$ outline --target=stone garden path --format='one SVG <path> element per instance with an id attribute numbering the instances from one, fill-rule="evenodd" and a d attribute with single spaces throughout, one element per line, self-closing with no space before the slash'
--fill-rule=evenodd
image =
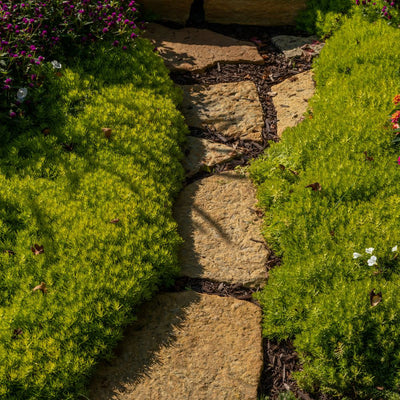
<path id="1" fill-rule="evenodd" d="M 162 293 L 139 310 L 137 322 L 128 329 L 111 362 L 102 364 L 91 384 L 90 400 L 187 400 L 191 399 L 218 400 L 256 400 L 263 363 L 261 327 L 261 310 L 254 302 L 185 290 L 178 292 Z M 175 215 L 184 243 L 180 252 L 181 274 L 185 277 L 216 282 L 220 285 L 259 288 L 265 284 L 267 276 L 266 264 L 270 255 L 261 235 L 262 213 L 257 212 L 255 189 L 245 173 L 228 171 L 211 175 L 202 173 L 241 155 L 240 147 L 216 142 L 204 137 L 188 136 L 185 164 L 189 183 L 182 191 L 175 205 Z M 263 142 L 264 117 L 255 83 L 246 81 L 211 85 L 184 85 L 182 111 L 189 126 L 202 130 L 212 129 L 224 137 L 259 143 Z M 242 42 L 210 31 L 191 28 L 175 30 L 151 23 L 147 32 L 170 70 L 201 71 L 218 63 L 247 63 L 260 64 L 264 62 L 253 43 Z M 280 133 L 288 126 L 293 126 L 301 120 L 314 89 L 311 73 L 305 72 L 275 86 L 272 94 L 278 115 Z M 299 52 L 304 44 L 312 46 L 312 41 L 296 43 L 296 38 L 278 37 L 275 44 L 284 51 L 290 50 Z"/>

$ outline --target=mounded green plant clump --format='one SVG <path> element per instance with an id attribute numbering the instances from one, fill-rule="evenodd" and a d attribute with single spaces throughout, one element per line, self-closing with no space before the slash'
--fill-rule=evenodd
<path id="1" fill-rule="evenodd" d="M 341 24 L 342 19 L 351 8 L 354 3 L 354 0 L 307 0 L 307 9 L 301 13 L 298 19 L 298 27 L 310 33 L 316 33 L 321 36 L 330 36 Z"/>
<path id="2" fill-rule="evenodd" d="M 400 245 L 400 167 L 397 162 L 400 150 L 392 144 L 393 136 L 387 115 L 393 108 L 392 99 L 400 90 L 400 71 L 397 52 L 400 41 L 400 30 L 391 28 L 382 20 L 371 23 L 357 14 L 345 20 L 343 25 L 327 43 L 315 66 L 316 94 L 310 104 L 310 113 L 299 126 L 285 131 L 281 142 L 271 146 L 263 158 L 251 164 L 251 174 L 259 185 L 259 202 L 267 211 L 264 233 L 268 242 L 283 259 L 283 264 L 272 271 L 268 284 L 258 298 L 264 309 L 263 331 L 265 336 L 278 339 L 293 338 L 304 369 L 295 375 L 300 385 L 311 392 L 322 391 L 341 398 L 379 399 L 397 399 L 400 384 L 400 266 L 398 252 Z"/>
<path id="3" fill-rule="evenodd" d="M 177 271 L 176 249 L 180 242 L 171 213 L 173 199 L 180 187 L 183 176 L 180 145 L 186 133 L 183 119 L 175 107 L 180 95 L 173 87 L 166 70 L 148 42 L 138 40 L 135 46 L 125 51 L 96 44 L 96 50 L 91 50 L 73 65 L 54 70 L 50 64 L 40 78 L 42 85 L 28 94 L 26 101 L 31 101 L 35 116 L 11 119 L 4 115 L 0 130 L 0 399 L 78 399 L 84 392 L 84 386 L 96 361 L 108 354 L 122 334 L 123 327 L 134 318 L 134 307 L 152 295 L 161 283 L 170 282 Z"/>

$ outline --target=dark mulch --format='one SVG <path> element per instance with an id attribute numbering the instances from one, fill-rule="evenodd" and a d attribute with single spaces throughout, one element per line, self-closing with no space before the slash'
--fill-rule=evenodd
<path id="1" fill-rule="evenodd" d="M 179 292 L 190 289 L 200 293 L 217 295 L 223 297 L 233 297 L 238 299 L 252 302 L 259 306 L 259 303 L 253 298 L 253 294 L 259 291 L 259 288 L 251 288 L 245 287 L 239 284 L 232 284 L 221 282 L 217 282 L 200 278 L 181 277 L 176 280 L 172 288 L 168 288 L 168 292 L 173 291 Z"/>
<path id="2" fill-rule="evenodd" d="M 242 157 L 216 167 L 213 172 L 219 172 L 232 169 L 239 165 L 247 165 L 251 159 L 257 158 L 265 149 L 270 141 L 278 141 L 277 132 L 277 118 L 271 95 L 274 85 L 286 79 L 311 68 L 311 60 L 304 57 L 289 61 L 274 47 L 271 41 L 272 36 L 283 34 L 296 35 L 303 35 L 292 27 L 283 27 L 273 28 L 207 24 L 203 22 L 193 23 L 189 25 L 212 30 L 242 40 L 256 42 L 259 52 L 266 62 L 262 65 L 244 64 L 218 64 L 202 72 L 171 72 L 171 77 L 175 83 L 182 85 L 187 84 L 212 84 L 250 80 L 254 82 L 257 88 L 264 115 L 265 125 L 263 132 L 263 143 L 259 143 L 226 138 L 222 134 L 211 129 L 191 129 L 191 134 L 198 137 L 202 137 L 240 149 L 243 153 Z M 267 396 L 271 399 L 277 399 L 280 393 L 290 390 L 300 399 L 309 400 L 313 399 L 310 395 L 300 390 L 293 378 L 292 373 L 301 369 L 295 349 L 290 341 L 276 342 L 264 339 L 263 343 L 264 353 L 264 366 L 259 385 L 259 397 Z M 177 280 L 172 290 L 181 291 L 189 288 L 198 292 L 223 296 L 229 296 L 259 304 L 253 297 L 254 293 L 261 289 L 252 289 L 241 286 L 206 280 L 183 277 Z M 280 264 L 281 259 L 272 253 L 266 265 L 267 272 Z M 188 183 L 212 174 L 202 172 L 189 179 Z M 322 395 L 317 398 L 328 400 Z"/>
<path id="3" fill-rule="evenodd" d="M 236 82 L 247 80 L 253 81 L 257 88 L 261 105 L 263 110 L 265 125 L 263 129 L 263 143 L 244 141 L 225 137 L 219 132 L 208 129 L 191 129 L 191 135 L 202 137 L 240 149 L 243 154 L 241 157 L 216 167 L 213 172 L 220 172 L 233 169 L 238 166 L 247 165 L 249 161 L 258 157 L 265 149 L 270 141 L 278 141 L 277 132 L 277 117 L 270 93 L 274 91 L 272 86 L 286 79 L 311 68 L 311 60 L 301 56 L 294 61 L 287 60 L 271 43 L 270 28 L 267 33 L 261 34 L 260 28 L 248 27 L 250 33 L 242 27 L 236 28 L 240 34 L 230 35 L 244 39 L 252 38 L 257 41 L 259 51 L 265 61 L 264 65 L 244 64 L 227 64 L 219 63 L 203 72 L 172 72 L 171 77 L 174 82 L 180 85 L 209 84 Z M 191 181 L 208 175 L 203 173 L 196 177 L 192 177 Z M 229 28 L 224 27 L 219 30 L 224 31 Z M 256 32 L 258 36 L 252 36 Z"/>

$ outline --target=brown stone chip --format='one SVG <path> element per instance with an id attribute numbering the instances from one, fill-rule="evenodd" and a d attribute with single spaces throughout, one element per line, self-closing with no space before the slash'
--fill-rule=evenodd
<path id="1" fill-rule="evenodd" d="M 255 84 L 250 81 L 241 81 L 243 82 L 224 83 L 212 85 L 183 85 L 184 97 L 182 108 L 183 113 L 189 126 L 197 128 L 204 128 L 208 127 L 216 130 L 225 136 L 261 142 L 264 123 L 262 109 Z"/>
<path id="2" fill-rule="evenodd" d="M 220 62 L 229 63 L 252 63 L 261 64 L 265 62 L 259 54 L 257 48 L 253 43 L 242 41 L 207 30 L 194 28 L 187 28 L 175 30 L 153 23 L 149 25 L 145 36 L 153 41 L 165 63 L 167 67 L 171 70 L 201 71 Z"/>
<path id="3" fill-rule="evenodd" d="M 180 263 L 182 267 L 182 275 L 194 278 L 202 278 L 231 283 L 238 283 L 246 286 L 257 285 L 263 282 L 266 277 L 265 265 L 269 252 L 263 243 L 261 233 L 262 219 L 250 210 L 256 205 L 255 190 L 249 179 L 234 172 L 228 172 L 215 175 L 195 182 L 187 186 L 181 193 L 175 207 L 175 217 L 178 223 L 178 229 L 184 241 L 180 254 Z"/>
<path id="4" fill-rule="evenodd" d="M 200 399 L 215 400 L 230 399 L 253 400 L 257 398 L 257 389 L 262 367 L 261 310 L 253 304 L 231 298 L 200 294 L 190 291 L 185 292 L 160 294 L 140 310 L 137 321 L 125 333 L 125 338 L 116 351 L 117 356 L 109 364 L 103 362 L 91 384 L 89 397 L 98 400 L 108 400 L 112 399 L 125 400 L 141 399 L 174 400 Z"/>

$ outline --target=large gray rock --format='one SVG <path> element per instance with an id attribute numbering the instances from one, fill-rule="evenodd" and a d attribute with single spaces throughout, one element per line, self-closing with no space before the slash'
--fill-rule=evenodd
<path id="1" fill-rule="evenodd" d="M 308 106 L 308 100 L 314 95 L 315 89 L 315 84 L 313 80 L 313 76 L 312 71 L 306 71 L 306 72 L 299 74 L 287 79 L 279 84 L 273 86 L 273 90 L 277 95 L 273 97 L 273 101 L 277 114 L 278 123 L 277 130 L 278 135 L 281 136 L 283 131 L 287 128 L 295 126 L 304 119 L 304 114 L 307 110 Z"/>
<path id="2" fill-rule="evenodd" d="M 255 209 L 256 201 L 255 190 L 249 179 L 235 172 L 225 172 L 197 181 L 185 187 L 181 193 L 175 205 L 174 214 L 178 224 L 178 230 L 184 241 L 180 254 L 181 275 L 190 277 L 207 279 L 250 286 L 257 286 L 263 283 L 266 278 L 265 264 L 270 254 L 263 243 L 261 232 L 262 219 L 258 216 Z"/>
<path id="3" fill-rule="evenodd" d="M 228 2 L 225 0 L 204 0 L 205 19 L 209 22 L 225 24 L 234 24 L 232 23 L 247 25 L 275 26 L 282 25 L 295 25 L 295 20 L 301 10 L 305 8 L 307 0 L 232 0 Z"/>
<path id="4" fill-rule="evenodd" d="M 322 49 L 325 44 L 319 41 L 317 36 L 304 37 L 285 35 L 280 35 L 272 38 L 272 42 L 277 48 L 283 52 L 286 58 L 292 58 L 301 56 L 305 55 L 310 57 L 314 57 L 318 55 Z"/>
<path id="5" fill-rule="evenodd" d="M 175 30 L 153 23 L 148 25 L 147 31 L 145 37 L 153 41 L 166 65 L 171 70 L 177 70 L 200 71 L 212 66 L 219 62 L 232 63 L 251 63 L 262 64 L 264 61 L 253 43 L 241 41 L 205 29 L 187 28 Z"/>
<path id="6" fill-rule="evenodd" d="M 206 139 L 188 136 L 186 146 L 186 156 L 183 162 L 188 177 L 192 176 L 202 170 L 206 170 L 228 161 L 240 154 L 240 152 L 227 145 L 210 141 Z"/>
<path id="7" fill-rule="evenodd" d="M 201 128 L 209 127 L 228 137 L 232 137 L 244 140 L 262 141 L 262 131 L 264 124 L 262 107 L 259 101 L 258 93 L 255 84 L 250 81 L 241 81 L 243 82 L 225 83 L 210 85 L 188 85 L 182 86 L 184 93 L 184 97 L 182 107 L 182 112 L 186 119 L 187 124 L 192 127 Z"/>
<path id="8" fill-rule="evenodd" d="M 110 363 L 101 365 L 90 387 L 90 399 L 97 400 L 186 400 L 190 399 L 225 400 L 255 400 L 262 366 L 261 310 L 255 304 L 234 299 L 208 295 L 201 295 L 191 291 L 177 293 L 161 294 L 142 308 L 138 316 L 138 321 L 125 332 L 125 338 L 116 350 L 116 356 Z"/>

